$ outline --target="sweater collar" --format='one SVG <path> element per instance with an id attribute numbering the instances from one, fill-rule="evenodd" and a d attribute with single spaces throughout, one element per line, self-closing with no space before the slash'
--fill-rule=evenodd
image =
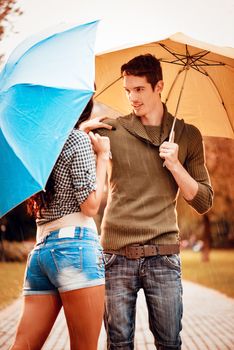
<path id="1" fill-rule="evenodd" d="M 166 107 L 163 103 L 164 111 L 163 117 L 162 121 L 161 128 L 160 142 L 153 142 L 148 135 L 144 126 L 141 122 L 140 118 L 138 117 L 133 113 L 123 117 L 120 117 L 119 120 L 120 124 L 133 135 L 146 141 L 156 146 L 158 146 L 168 138 L 172 125 L 174 117 L 169 113 L 168 112 Z"/>

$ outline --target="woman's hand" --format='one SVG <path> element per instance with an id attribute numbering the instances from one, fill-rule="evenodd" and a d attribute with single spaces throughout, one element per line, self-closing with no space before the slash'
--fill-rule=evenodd
<path id="1" fill-rule="evenodd" d="M 94 134 L 91 130 L 88 134 L 91 140 L 94 151 L 98 156 L 101 156 L 105 158 L 105 159 L 109 159 L 110 155 L 110 141 L 108 137 L 106 136 L 101 136 L 98 134 Z"/>
<path id="2" fill-rule="evenodd" d="M 96 117 L 81 123 L 79 127 L 79 130 L 81 130 L 87 133 L 88 133 L 92 130 L 99 128 L 105 128 L 111 130 L 112 128 L 112 126 L 102 122 L 103 119 L 106 119 L 106 116 L 101 116 L 103 117 Z"/>

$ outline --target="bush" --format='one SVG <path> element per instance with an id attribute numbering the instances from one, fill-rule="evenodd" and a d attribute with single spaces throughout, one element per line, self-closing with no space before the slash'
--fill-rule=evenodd
<path id="1" fill-rule="evenodd" d="M 23 262 L 27 260 L 28 253 L 30 252 L 34 245 L 34 241 L 28 241 L 18 242 L 14 241 L 10 242 L 6 240 L 2 240 L 0 244 L 0 260 L 10 262 Z"/>

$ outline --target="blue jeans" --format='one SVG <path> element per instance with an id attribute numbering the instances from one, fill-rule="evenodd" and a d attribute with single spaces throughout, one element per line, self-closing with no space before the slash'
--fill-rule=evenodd
<path id="1" fill-rule="evenodd" d="M 181 322 L 183 309 L 182 302 L 182 294 L 181 273 L 180 258 L 177 254 L 165 256 L 156 256 L 132 260 L 120 255 L 105 254 L 106 270 L 106 299 L 105 322 L 107 333 L 108 350 L 116 349 L 121 350 L 130 350 L 134 349 L 135 318 L 137 293 L 141 287 L 144 291 L 149 314 L 149 321 L 150 329 L 154 336 L 156 348 L 162 350 L 181 350 L 181 343 L 180 332 L 182 328 Z"/>
<path id="2" fill-rule="evenodd" d="M 104 274 L 104 270 L 103 253 L 99 241 L 97 233 L 89 228 L 81 227 L 73 227 L 72 232 L 70 227 L 52 232 L 39 243 L 35 247 L 31 252 L 28 257 L 23 290 L 23 295 L 52 294 L 101 285 L 105 283 Z"/>

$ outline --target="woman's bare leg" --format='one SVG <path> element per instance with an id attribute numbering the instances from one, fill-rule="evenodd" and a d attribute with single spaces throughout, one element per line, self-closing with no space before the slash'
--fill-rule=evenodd
<path id="1" fill-rule="evenodd" d="M 105 289 L 104 284 L 100 286 L 91 287 L 65 292 L 60 294 L 62 301 L 67 322 L 70 336 L 71 350 L 97 350 L 97 345 L 102 323 L 104 308 L 104 297 Z"/>
<path id="2" fill-rule="evenodd" d="M 23 311 L 18 327 L 15 340 L 10 350 L 40 350 L 48 336 L 53 325 L 56 319 L 61 307 L 61 300 L 59 295 L 45 294 L 47 295 L 35 295 L 25 296 L 24 299 Z"/>

